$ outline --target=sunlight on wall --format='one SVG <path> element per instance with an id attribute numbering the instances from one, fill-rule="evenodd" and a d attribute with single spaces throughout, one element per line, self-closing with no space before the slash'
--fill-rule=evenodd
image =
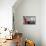
<path id="1" fill-rule="evenodd" d="M 6 28 L 12 29 L 12 7 L 16 0 L 0 0 L 0 27 L 8 27 Z"/>

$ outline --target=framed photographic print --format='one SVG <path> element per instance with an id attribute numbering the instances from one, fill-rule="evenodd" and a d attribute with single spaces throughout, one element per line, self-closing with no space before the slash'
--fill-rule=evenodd
<path id="1" fill-rule="evenodd" d="M 23 24 L 36 24 L 36 16 L 23 16 Z"/>

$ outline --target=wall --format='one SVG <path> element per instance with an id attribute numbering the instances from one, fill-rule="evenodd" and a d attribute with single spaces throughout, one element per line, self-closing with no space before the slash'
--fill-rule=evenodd
<path id="1" fill-rule="evenodd" d="M 23 0 L 16 8 L 16 5 L 14 5 L 14 10 L 13 8 L 15 23 L 14 21 L 15 25 L 15 29 L 19 30 L 18 31 L 23 33 L 24 37 L 25 38 L 34 40 L 36 44 L 36 46 L 41 46 L 41 36 L 40 23 L 41 10 L 41 0 Z M 36 24 L 34 25 L 24 25 L 23 22 L 23 16 L 36 16 Z"/>
<path id="2" fill-rule="evenodd" d="M 15 0 L 0 0 L 0 27 L 6 27 L 10 29 L 12 29 L 12 8 L 13 4 L 17 1 Z"/>
<path id="3" fill-rule="evenodd" d="M 25 5 L 25 6 L 23 6 L 24 8 L 22 8 L 22 9 L 20 8 L 20 10 L 17 11 L 17 9 L 18 9 L 19 5 L 16 5 L 17 3 L 15 3 L 15 5 L 14 4 L 13 10 L 15 15 L 15 20 L 16 20 L 15 22 L 17 21 L 17 23 L 15 23 L 16 25 L 15 26 L 16 29 L 18 29 L 19 31 L 24 33 L 24 36 L 27 36 L 25 33 L 27 33 L 27 28 L 28 28 L 28 33 L 29 33 L 28 35 L 31 34 L 32 32 L 35 32 L 38 33 L 38 32 L 41 34 L 41 43 L 42 43 L 42 46 L 46 46 L 46 0 L 41 0 L 41 15 L 38 15 L 38 16 L 36 15 L 38 19 L 38 16 L 39 16 L 39 19 L 36 20 L 41 20 L 36 23 L 39 25 L 38 23 L 40 23 L 40 26 L 39 26 L 40 28 L 38 28 L 38 26 L 35 26 L 37 28 L 37 31 L 32 31 L 32 30 L 34 30 L 34 28 L 32 29 L 33 26 L 30 26 L 30 25 L 23 25 L 23 19 L 22 19 L 23 18 L 23 15 L 28 15 L 29 13 L 26 11 L 27 13 L 26 14 L 21 14 L 24 13 L 27 8 L 30 11 L 28 8 L 28 5 L 26 5 L 25 3 L 23 5 Z M 36 1 L 37 3 L 36 5 L 38 5 L 39 4 L 39 2 L 37 2 L 38 0 L 31 0 L 35 2 Z M 18 13 L 19 15 L 17 16 L 16 11 L 18 12 L 19 11 L 20 13 Z M 36 39 L 35 40 L 37 41 L 36 39 L 38 38 L 36 36 L 35 34 L 33 36 L 36 37 Z M 36 13 L 37 15 L 38 9 L 40 10 L 39 8 L 37 8 L 37 12 Z M 31 5 L 33 4 L 34 5 L 33 8 L 35 5 L 33 2 L 32 3 Z M 31 31 L 30 31 L 30 28 L 32 29 Z M 38 29 L 41 29 L 38 31 Z M 23 12 L 20 11 L 22 10 Z M 20 23 L 18 24 L 18 22 Z M 40 36 L 39 36 L 40 39 Z M 24 9 L 25 8 L 25 10 Z M 20 18 L 18 19 L 18 18 Z M 19 2 L 19 1 L 18 1 Z M 40 5 L 39 5 L 40 6 Z M 22 6 L 21 6 L 22 7 Z M 27 7 L 26 6 L 27 6 Z M 34 8 L 35 9 L 35 8 Z M 22 10 L 23 9 L 23 10 Z M 33 11 L 33 10 L 32 10 Z M 34 10 L 35 11 L 35 10 Z M 40 13 L 39 13 L 40 14 Z M 34 15 L 35 15 L 35 14 Z M 21 16 L 22 15 L 22 16 Z M 21 17 L 20 17 L 21 16 Z M 19 20 L 20 19 L 20 20 Z M 17 20 L 18 20 L 18 21 Z M 21 20 L 21 21 L 20 21 Z M 17 25 L 18 24 L 18 25 Z M 37 31 L 38 31 L 38 32 Z M 31 32 L 31 33 L 30 32 Z M 34 36 L 35 35 L 35 36 Z M 38 36 L 38 35 L 37 35 Z M 32 37 L 31 37 L 32 38 Z M 39 39 L 38 40 L 39 40 Z M 37 43 L 38 43 L 38 42 Z"/>
<path id="4" fill-rule="evenodd" d="M 9 29 L 10 31 L 12 28 L 12 14 L 13 16 L 12 11 L 12 7 L 16 1 L 17 0 L 0 0 L 0 28 L 3 27 L 5 27 Z M 2 34 L 0 34 L 1 37 L 0 38 L 6 38 L 4 37 L 10 35 L 9 31 L 5 32 L 4 30 Z M 0 29 L 0 32 L 2 32 L 2 29 Z M 8 38 L 9 38 L 9 37 L 8 36 Z"/>
<path id="5" fill-rule="evenodd" d="M 41 3 L 41 14 L 40 19 L 41 31 L 41 36 L 42 40 L 41 38 L 42 42 L 42 46 L 46 46 L 46 0 L 42 0 Z"/>

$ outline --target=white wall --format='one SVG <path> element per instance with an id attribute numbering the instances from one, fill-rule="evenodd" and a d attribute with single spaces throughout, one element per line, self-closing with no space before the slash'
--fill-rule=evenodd
<path id="1" fill-rule="evenodd" d="M 10 29 L 12 28 L 12 7 L 16 1 L 17 0 L 0 0 L 0 27 L 6 27 Z"/>
<path id="2" fill-rule="evenodd" d="M 23 2 L 21 4 L 14 8 L 14 12 L 15 20 L 15 27 L 18 31 L 23 33 L 25 38 L 31 39 L 35 41 L 36 45 L 37 46 L 41 46 L 41 36 L 40 23 L 41 10 L 41 0 L 23 0 Z M 36 16 L 36 24 L 34 25 L 24 25 L 23 22 L 23 16 Z M 16 6 L 15 4 L 14 6 Z"/>
<path id="3" fill-rule="evenodd" d="M 18 29 L 20 32 L 23 32 L 25 37 L 26 36 L 27 37 L 27 35 L 26 34 L 28 34 L 28 39 L 30 34 L 32 39 L 34 37 L 34 40 L 36 40 L 37 41 L 37 45 L 39 46 L 40 41 L 39 41 L 39 43 L 38 43 L 38 40 L 40 40 L 41 39 L 41 44 L 42 44 L 42 46 L 46 46 L 46 0 L 41 0 L 41 2 L 40 2 L 40 0 L 28 0 L 31 1 L 32 1 L 27 3 L 27 2 L 25 2 L 24 3 L 22 2 L 21 5 L 19 5 L 16 7 L 16 5 L 14 5 L 14 9 L 15 11 L 14 11 L 14 15 L 15 15 L 15 28 Z M 32 16 L 35 15 L 37 20 L 36 20 L 37 22 L 36 22 L 36 25 L 33 26 L 33 25 L 30 26 L 30 25 L 23 25 L 23 19 L 22 20 L 23 16 L 28 16 L 29 15 L 30 16 L 30 15 Z M 40 7 L 40 3 L 41 3 L 41 7 Z M 40 35 L 42 36 L 40 37 Z M 36 3 L 34 4 L 34 3 Z M 32 8 L 32 7 L 34 7 Z M 42 11 L 40 12 L 40 11 Z M 39 23 L 41 23 L 39 24 Z M 37 34 L 39 34 L 37 35 Z M 35 9 L 36 8 L 36 9 Z M 40 8 L 41 8 L 41 9 Z M 35 12 L 34 12 L 35 11 Z M 40 14 L 41 13 L 41 14 Z M 39 20 L 39 21 L 38 21 Z"/>
<path id="4" fill-rule="evenodd" d="M 42 40 L 41 38 L 42 42 L 42 46 L 46 46 L 46 0 L 42 0 L 41 3 L 41 16 L 40 20 L 42 21 L 40 21 L 41 25 L 40 23 L 41 27 L 41 36 Z"/>

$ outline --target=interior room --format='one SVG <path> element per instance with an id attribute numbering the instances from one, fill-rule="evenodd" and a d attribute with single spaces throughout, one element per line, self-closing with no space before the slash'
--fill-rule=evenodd
<path id="1" fill-rule="evenodd" d="M 0 46 L 46 46 L 46 0 L 0 0 Z"/>

